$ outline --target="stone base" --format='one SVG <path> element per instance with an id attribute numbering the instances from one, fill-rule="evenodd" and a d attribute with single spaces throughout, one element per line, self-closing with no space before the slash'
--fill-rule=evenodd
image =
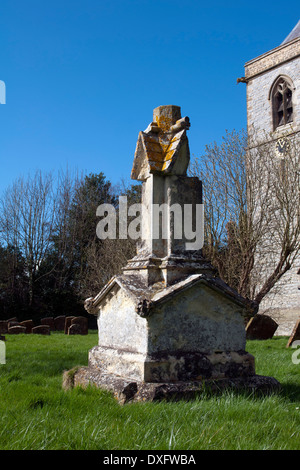
<path id="1" fill-rule="evenodd" d="M 202 380 L 252 376 L 255 375 L 255 360 L 252 355 L 243 350 L 235 351 L 213 351 L 209 352 L 181 351 L 165 351 L 148 354 L 144 354 L 131 351 L 100 346 L 95 346 L 89 352 L 89 358 L 88 367 L 100 370 L 102 374 L 109 375 L 115 375 L 115 371 L 118 371 L 118 376 L 124 377 L 133 382 L 159 383 L 180 382 L 190 382 Z"/>
<path id="2" fill-rule="evenodd" d="M 99 369 L 88 367 L 82 367 L 80 368 L 75 368 L 65 372 L 63 378 L 63 387 L 65 390 L 78 386 L 86 387 L 89 385 L 94 385 L 99 388 L 112 392 L 117 400 L 122 404 L 131 401 L 137 402 L 146 401 L 192 399 L 204 392 L 216 394 L 221 392 L 226 389 L 230 389 L 236 391 L 245 391 L 263 394 L 277 393 L 281 387 L 279 382 L 275 378 L 256 375 L 247 377 L 215 379 L 187 382 L 171 382 L 161 383 L 139 382 L 131 381 L 121 377 L 110 374 L 102 374 Z"/>

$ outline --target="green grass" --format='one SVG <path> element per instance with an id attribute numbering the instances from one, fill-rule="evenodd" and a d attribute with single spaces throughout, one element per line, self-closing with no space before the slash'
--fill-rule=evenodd
<path id="1" fill-rule="evenodd" d="M 256 373 L 276 377 L 283 386 L 281 394 L 262 397 L 226 392 L 219 396 L 204 395 L 190 402 L 181 401 L 174 403 L 133 403 L 122 406 L 108 393 L 91 387 L 85 390 L 80 388 L 65 391 L 61 388 L 63 371 L 78 365 L 87 365 L 88 350 L 97 344 L 97 332 L 91 330 L 88 336 L 67 336 L 61 333 L 53 333 L 49 336 L 27 335 L 6 335 L 6 365 L 0 365 L 0 450 L 82 449 L 127 450 L 139 449 L 158 450 L 237 449 L 300 449 L 300 365 L 294 365 L 291 359 L 294 349 L 286 349 L 287 338 L 276 338 L 266 341 L 248 341 L 246 350 L 256 357 Z"/>

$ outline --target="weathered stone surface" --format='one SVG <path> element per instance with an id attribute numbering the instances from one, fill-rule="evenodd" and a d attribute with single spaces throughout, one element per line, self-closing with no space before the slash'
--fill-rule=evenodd
<path id="1" fill-rule="evenodd" d="M 33 334 L 50 335 L 50 326 L 48 325 L 39 325 L 32 328 L 32 332 Z"/>
<path id="2" fill-rule="evenodd" d="M 75 324 L 80 326 L 81 332 L 80 334 L 84 335 L 88 334 L 88 320 L 87 318 L 82 316 L 77 316 L 79 317 L 74 317 L 71 321 L 71 326 Z"/>
<path id="3" fill-rule="evenodd" d="M 16 326 L 12 326 L 8 328 L 8 334 L 19 334 L 26 333 L 26 327 L 19 325 L 14 325 Z"/>
<path id="4" fill-rule="evenodd" d="M 246 327 L 246 339 L 254 339 L 263 340 L 272 338 L 278 326 L 278 324 L 270 317 L 266 315 L 257 314 L 249 321 Z"/>
<path id="5" fill-rule="evenodd" d="M 278 70 L 280 66 L 286 68 L 290 75 L 293 72 L 294 64 L 299 57 L 300 49 L 300 38 L 299 38 L 288 44 L 282 44 L 276 48 L 250 61 L 245 64 L 245 76 L 248 82 L 253 79 L 257 77 L 266 76 L 266 72 L 273 72 L 273 74 L 278 75 Z M 291 64 L 291 59 L 294 61 Z"/>
<path id="6" fill-rule="evenodd" d="M 236 361 L 240 368 L 241 358 L 236 352 L 245 350 L 246 338 L 243 315 L 247 313 L 247 306 L 240 297 L 217 280 L 201 275 L 194 275 L 167 288 L 164 286 L 151 290 L 140 284 L 139 289 L 134 277 L 131 282 L 124 282 L 124 277 L 115 279 L 109 286 L 109 301 L 107 301 L 108 292 L 104 290 L 102 298 L 100 294 L 97 298 L 101 313 L 98 317 L 99 345 L 90 350 L 89 359 L 95 366 L 109 367 L 104 372 L 112 373 L 118 369 L 119 374 L 134 380 L 157 381 L 177 380 L 184 373 L 185 365 L 196 370 L 199 366 L 196 358 L 205 357 L 203 360 L 217 351 L 224 353 L 230 363 Z M 139 313 L 138 306 L 143 297 L 152 301 L 148 304 L 149 312 Z M 219 366 L 215 365 L 215 374 Z M 173 370 L 179 374 L 176 378 Z"/>
<path id="7" fill-rule="evenodd" d="M 8 322 L 5 320 L 1 320 L 0 323 L 0 334 L 6 334 L 8 331 Z"/>
<path id="8" fill-rule="evenodd" d="M 61 315 L 54 318 L 54 323 L 56 332 L 57 331 L 64 331 L 65 324 L 65 320 L 66 316 L 65 315 Z"/>
<path id="9" fill-rule="evenodd" d="M 255 374 L 255 364 L 254 357 L 245 351 L 231 351 L 227 353 L 223 351 L 207 352 L 192 352 L 180 350 L 170 351 L 163 351 L 150 354 L 143 354 L 132 351 L 96 346 L 89 351 L 89 367 L 100 368 L 103 374 L 115 374 L 120 375 L 132 380 L 150 382 L 174 382 L 191 381 L 203 379 L 227 378 L 251 376 Z"/>
<path id="10" fill-rule="evenodd" d="M 28 334 L 32 333 L 32 329 L 34 328 L 34 324 L 33 320 L 27 320 L 20 322 L 20 325 L 25 327 L 26 329 L 26 333 Z"/>
<path id="11" fill-rule="evenodd" d="M 45 317 L 40 320 L 41 325 L 48 325 L 50 327 L 50 331 L 54 331 L 55 330 L 55 326 L 53 317 Z"/>
<path id="12" fill-rule="evenodd" d="M 71 320 L 76 317 L 72 316 L 68 316 L 66 317 L 65 318 L 64 333 L 67 334 L 68 334 L 68 330 L 71 324 Z"/>
<path id="13" fill-rule="evenodd" d="M 157 174 L 161 173 L 166 174 L 180 175 L 185 174 L 188 166 L 190 156 L 186 131 L 190 126 L 189 117 L 181 118 L 181 111 L 179 106 L 168 105 L 166 106 L 160 106 L 154 109 L 153 114 L 153 120 L 144 132 L 140 132 L 138 138 L 131 177 L 133 179 L 144 181 L 153 173 Z"/>
<path id="14" fill-rule="evenodd" d="M 181 230 L 181 236 L 177 236 L 177 227 L 182 225 L 182 221 L 186 214 L 182 217 L 188 206 L 191 210 L 190 219 L 196 221 L 196 233 L 200 231 L 198 224 L 201 219 L 200 213 L 202 205 L 202 183 L 197 177 L 188 177 L 186 173 L 190 156 L 186 132 L 190 125 L 188 117 L 181 118 L 181 111 L 179 106 L 168 105 L 155 108 L 153 112 L 153 121 L 144 132 L 140 132 L 135 154 L 131 177 L 143 181 L 142 192 L 141 230 L 142 238 L 137 244 L 137 254 L 133 259 L 129 260 L 123 271 L 125 275 L 138 274 L 142 280 L 149 285 L 159 282 L 169 285 L 191 274 L 209 272 L 213 271 L 212 267 L 203 257 L 200 250 L 202 246 L 197 235 L 197 241 L 191 243 L 191 238 L 186 237 L 186 230 Z M 168 237 L 164 237 L 161 233 L 153 234 L 160 224 L 165 226 Z M 160 222 L 158 222 L 155 209 L 162 210 Z M 173 216 L 176 211 L 177 217 Z"/>
<path id="15" fill-rule="evenodd" d="M 78 386 L 86 387 L 91 384 L 101 389 L 111 391 L 119 402 L 123 404 L 130 401 L 150 401 L 188 399 L 193 399 L 204 392 L 209 393 L 219 393 L 227 389 L 238 391 L 246 390 L 252 393 L 257 393 L 266 394 L 278 392 L 281 388 L 279 382 L 274 378 L 256 375 L 245 377 L 241 377 L 191 381 L 184 381 L 160 383 L 149 383 L 133 381 L 113 375 L 105 374 L 94 368 L 83 367 L 64 372 L 63 378 L 63 388 L 68 389 Z"/>
<path id="16" fill-rule="evenodd" d="M 288 341 L 287 346 L 288 347 L 290 347 L 294 341 L 299 341 L 300 339 L 300 318 L 299 318 L 295 325 L 291 335 Z"/>

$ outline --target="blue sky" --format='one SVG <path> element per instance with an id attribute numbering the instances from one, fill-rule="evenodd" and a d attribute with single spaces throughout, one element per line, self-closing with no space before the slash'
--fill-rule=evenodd
<path id="1" fill-rule="evenodd" d="M 152 119 L 153 108 L 165 104 L 181 105 L 182 115 L 190 116 L 191 126 L 188 134 L 192 156 L 201 155 L 206 144 L 220 140 L 227 130 L 246 128 L 246 85 L 236 83 L 237 78 L 243 76 L 245 62 L 279 45 L 294 27 L 300 17 L 299 1 L 290 1 L 287 8 L 279 1 L 239 1 L 141 0 L 0 0 L 0 79 L 6 83 L 6 105 L 0 105 L 0 193 L 18 176 L 38 169 L 49 170 L 69 169 L 97 173 L 101 171 L 114 183 L 130 175 L 138 132 L 145 129 Z"/>

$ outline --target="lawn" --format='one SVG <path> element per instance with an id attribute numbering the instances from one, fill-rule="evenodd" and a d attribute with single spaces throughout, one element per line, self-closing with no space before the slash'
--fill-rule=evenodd
<path id="1" fill-rule="evenodd" d="M 257 397 L 229 392 L 216 396 L 204 395 L 190 402 L 156 403 L 133 403 L 122 406 L 108 393 L 90 387 L 85 390 L 80 388 L 65 391 L 61 388 L 63 371 L 78 365 L 87 365 L 88 350 L 97 344 L 97 331 L 90 331 L 88 336 L 68 336 L 58 332 L 49 336 L 29 335 L 6 335 L 6 364 L 0 366 L 0 450 L 74 450 L 142 450 L 252 449 L 300 449 L 300 364 L 292 364 L 293 349 L 286 349 L 287 338 L 275 338 L 265 341 L 248 341 L 246 350 L 256 356 L 256 373 L 276 377 L 282 383 L 282 393 L 266 397 Z"/>

